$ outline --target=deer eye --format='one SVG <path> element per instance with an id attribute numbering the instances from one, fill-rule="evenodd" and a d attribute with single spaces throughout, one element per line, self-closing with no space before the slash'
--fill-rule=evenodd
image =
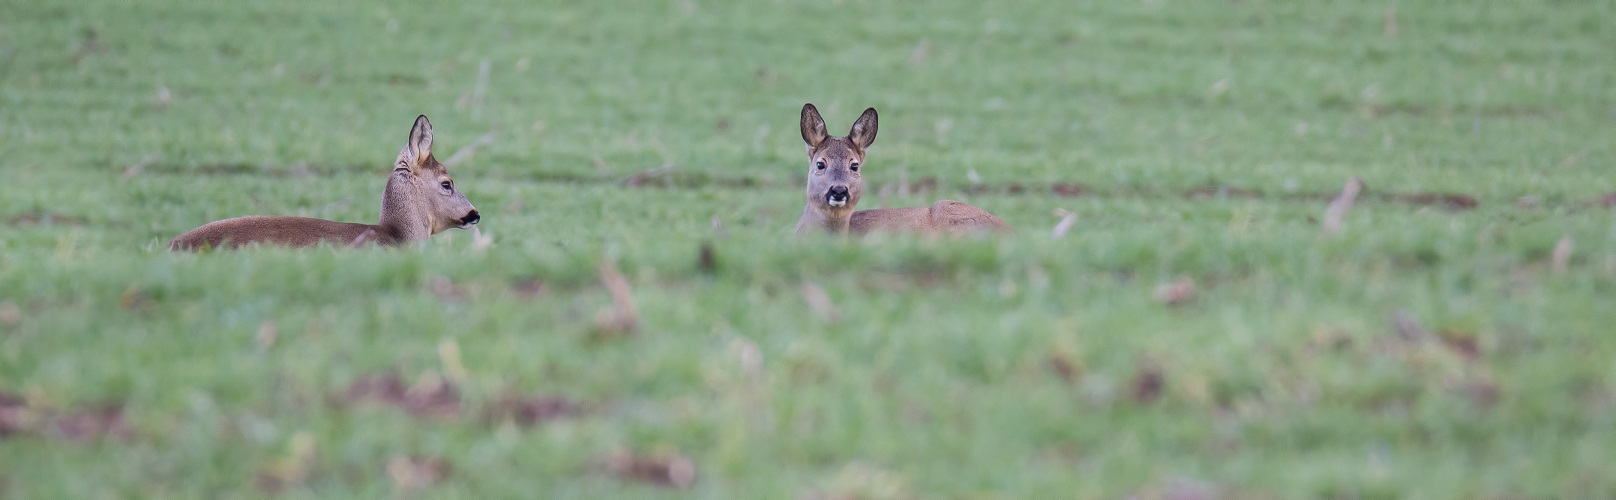
<path id="1" fill-rule="evenodd" d="M 453 186 L 452 181 L 446 180 L 440 183 L 440 185 L 444 190 L 451 191 L 453 190 Z"/>
<path id="2" fill-rule="evenodd" d="M 818 170 L 822 170 L 826 169 L 826 165 L 824 161 L 819 161 L 815 163 Z"/>
<path id="3" fill-rule="evenodd" d="M 854 162 L 850 164 L 850 170 L 855 171 L 855 172 L 859 170 L 859 164 L 856 162 Z"/>

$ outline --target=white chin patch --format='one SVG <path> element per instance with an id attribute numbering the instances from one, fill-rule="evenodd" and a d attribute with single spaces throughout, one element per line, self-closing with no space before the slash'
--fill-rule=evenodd
<path id="1" fill-rule="evenodd" d="M 834 207 L 840 207 L 846 205 L 846 200 L 834 200 L 828 202 L 829 206 Z"/>

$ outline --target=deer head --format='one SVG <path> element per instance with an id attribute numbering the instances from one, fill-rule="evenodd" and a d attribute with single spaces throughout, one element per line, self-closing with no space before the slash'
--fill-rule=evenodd
<path id="1" fill-rule="evenodd" d="M 816 211 L 829 226 L 844 227 L 855 210 L 862 191 L 861 170 L 866 152 L 876 137 L 878 122 L 877 111 L 870 107 L 855 121 L 847 137 L 833 137 L 827 133 L 825 123 L 816 108 L 810 103 L 803 106 L 800 124 L 802 137 L 806 145 L 809 159 L 809 168 L 806 194 L 809 210 Z"/>
<path id="2" fill-rule="evenodd" d="M 480 221 L 479 213 L 455 185 L 445 166 L 436 160 L 432 153 L 432 125 L 424 114 L 416 119 L 405 146 L 399 154 L 384 194 L 379 225 L 385 230 L 394 232 L 400 240 L 417 241 L 451 228 L 466 228 Z"/>

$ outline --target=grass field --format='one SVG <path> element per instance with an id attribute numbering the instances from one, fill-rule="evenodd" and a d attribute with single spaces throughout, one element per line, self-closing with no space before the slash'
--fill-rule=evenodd
<path id="1" fill-rule="evenodd" d="M 870 498 L 1616 497 L 1616 218 L 1616 2 L 1135 1 L 969 1 L 249 2 L 0 1 L 0 498 L 312 496 Z M 420 113 L 432 117 L 440 159 L 487 134 L 491 140 L 451 172 L 483 216 L 484 243 L 455 230 L 412 248 L 169 254 L 167 239 L 211 220 L 255 212 L 373 223 L 388 166 Z M 861 209 L 960 199 L 996 213 L 1020 232 L 1000 239 L 791 240 L 807 166 L 796 122 L 803 102 L 816 103 L 837 135 L 868 105 L 882 113 Z M 1334 236 L 1321 231 L 1326 202 L 1353 176 L 1369 187 Z M 624 275 L 638 328 L 620 324 L 602 262 Z M 1071 231 L 1056 239 L 1057 209 L 1076 214 Z M 1174 283 L 1193 283 L 1193 297 L 1159 297 Z"/>

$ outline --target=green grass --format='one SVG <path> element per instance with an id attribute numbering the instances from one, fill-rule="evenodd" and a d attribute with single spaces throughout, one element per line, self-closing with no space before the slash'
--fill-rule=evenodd
<path id="1" fill-rule="evenodd" d="M 271 475 L 296 470 L 282 494 L 342 498 L 400 494 L 387 463 L 403 455 L 444 461 L 449 475 L 420 493 L 471 498 L 642 496 L 793 498 L 816 494 L 891 497 L 1113 498 L 1190 489 L 1240 497 L 1608 497 L 1616 494 L 1616 305 L 1616 219 L 1597 200 L 1616 189 L 1616 4 L 1595 1 L 1447 3 L 1237 2 L 694 1 L 618 2 L 0 2 L 0 392 L 28 400 L 19 432 L 0 437 L 0 497 L 254 497 Z M 213 219 L 260 212 L 373 222 L 388 165 L 418 113 L 432 117 L 440 158 L 490 132 L 495 140 L 453 171 L 494 241 L 484 249 L 459 230 L 410 248 L 169 254 L 166 240 Z M 1021 230 L 1010 238 L 954 240 L 791 241 L 807 169 L 795 121 L 802 102 L 815 102 L 838 134 L 867 106 L 880 109 L 882 129 L 868 160 L 866 206 L 913 206 L 953 197 L 990 210 Z M 399 408 L 343 401 L 357 377 L 446 375 L 461 396 L 457 419 L 417 418 Z M 664 489 L 602 465 L 622 453 L 687 456 L 698 476 L 686 489 Z M 612 259 L 631 283 L 641 327 L 627 337 L 600 332 L 597 317 L 613 306 L 596 268 Z M 582 413 L 525 428 L 484 414 L 509 395 L 570 399 Z M 101 404 L 122 405 L 128 433 L 76 441 L 57 422 Z M 1370 187 L 1337 238 L 1321 235 L 1322 198 L 1357 176 Z M 1182 276 L 1195 280 L 1197 297 L 1178 307 L 1156 301 L 1153 290 Z M 1472 211 L 1395 201 L 1421 192 L 1471 196 Z M 1575 243 L 1564 273 L 1548 264 L 1562 236 Z M 1078 215 L 1068 236 L 1051 238 L 1057 208 Z M 936 189 L 899 196 L 898 178 L 935 180 Z M 668 165 L 672 170 L 640 187 L 624 187 L 627 176 Z M 1427 334 L 1405 341 L 1391 319 L 1403 314 Z M 812 287 L 824 290 L 839 319 L 809 307 Z M 697 264 L 701 244 L 715 249 L 712 270 Z M 1077 198 L 1050 192 L 1055 183 L 1081 185 Z M 1225 196 L 1185 196 L 1205 187 L 1226 187 Z"/>

